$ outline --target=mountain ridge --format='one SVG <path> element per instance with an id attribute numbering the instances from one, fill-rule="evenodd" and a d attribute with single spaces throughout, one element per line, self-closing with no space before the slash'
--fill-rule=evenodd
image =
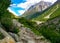
<path id="1" fill-rule="evenodd" d="M 22 17 L 26 17 L 25 16 L 34 14 L 36 12 L 40 12 L 44 10 L 48 7 L 52 5 L 51 4 L 50 2 L 40 1 L 40 2 L 30 7 L 22 16 Z M 43 5 L 42 6 L 42 4 L 43 4 Z M 44 9 L 43 10 L 43 8 L 44 8 Z"/>

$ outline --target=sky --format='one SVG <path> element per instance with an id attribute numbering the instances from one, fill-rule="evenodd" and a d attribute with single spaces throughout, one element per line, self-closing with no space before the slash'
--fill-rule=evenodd
<path id="1" fill-rule="evenodd" d="M 12 3 L 8 9 L 8 10 L 14 14 L 14 15 L 19 16 L 23 14 L 28 8 L 37 3 L 41 1 L 41 0 L 11 0 L 11 4 Z M 52 2 L 53 3 L 57 1 L 58 0 L 42 0 L 47 2 Z"/>

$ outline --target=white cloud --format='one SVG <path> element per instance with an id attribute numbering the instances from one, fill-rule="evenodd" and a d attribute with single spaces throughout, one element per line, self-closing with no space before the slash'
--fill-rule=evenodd
<path id="1" fill-rule="evenodd" d="M 22 15 L 25 11 L 26 10 L 18 10 L 18 12 Z"/>
<path id="2" fill-rule="evenodd" d="M 17 7 L 25 8 L 26 9 L 27 7 L 27 10 L 30 6 L 35 4 L 41 1 L 41 0 L 26 0 L 26 2 L 18 4 Z M 42 0 L 43 1 L 52 2 L 53 3 L 57 0 Z"/>
<path id="3" fill-rule="evenodd" d="M 9 6 L 16 6 L 18 4 L 12 4 Z"/>
<path id="4" fill-rule="evenodd" d="M 10 10 L 8 11 L 14 14 L 14 15 L 18 15 L 16 13 L 9 8 L 6 10 Z"/>
<path id="5" fill-rule="evenodd" d="M 27 2 L 23 3 L 21 3 L 16 6 L 19 7 L 26 9 L 29 5 L 29 3 Z"/>
<path id="6" fill-rule="evenodd" d="M 14 15 L 19 16 L 20 13 L 21 16 L 25 11 L 26 10 L 19 10 L 18 9 L 19 14 L 16 14 L 16 13 L 9 8 L 6 10 L 9 10 L 10 13 L 11 11 Z"/>
<path id="7" fill-rule="evenodd" d="M 40 2 L 42 0 L 27 0 L 27 2 L 29 2 L 33 4 Z"/>
<path id="8" fill-rule="evenodd" d="M 17 4 L 12 4 L 9 6 L 16 7 L 17 7 Z"/>
<path id="9" fill-rule="evenodd" d="M 52 2 L 53 3 L 57 1 L 58 0 L 43 0 L 47 2 Z"/>
<path id="10" fill-rule="evenodd" d="M 41 1 L 42 0 L 26 0 L 26 2 L 18 4 L 17 7 L 20 7 L 25 9 L 25 10 L 29 8 L 30 6 L 35 4 Z"/>

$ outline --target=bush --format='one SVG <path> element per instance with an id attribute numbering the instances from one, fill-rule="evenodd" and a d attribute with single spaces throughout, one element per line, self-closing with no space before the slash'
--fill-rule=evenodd
<path id="1" fill-rule="evenodd" d="M 38 31 L 42 33 L 42 35 L 48 39 L 53 43 L 60 43 L 60 34 L 57 32 L 48 28 L 47 27 L 45 24 L 43 27 L 42 25 Z"/>
<path id="2" fill-rule="evenodd" d="M 8 31 L 12 30 L 13 26 L 12 20 L 9 18 L 4 18 L 2 19 L 1 20 L 1 24 L 6 28 L 4 29 Z"/>
<path id="3" fill-rule="evenodd" d="M 6 10 L 7 10 L 7 9 L 11 3 L 11 0 L 0 0 L 0 13 Z"/>
<path id="4" fill-rule="evenodd" d="M 3 34 L 0 32 L 0 40 L 4 38 Z"/>
<path id="5" fill-rule="evenodd" d="M 18 32 L 20 32 L 19 28 L 18 27 L 14 27 L 13 32 L 14 33 L 18 34 Z"/>

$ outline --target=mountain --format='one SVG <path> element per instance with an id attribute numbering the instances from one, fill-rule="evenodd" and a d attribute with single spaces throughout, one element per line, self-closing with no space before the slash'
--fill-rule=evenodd
<path id="1" fill-rule="evenodd" d="M 48 2 L 40 1 L 40 2 L 36 4 L 31 6 L 22 16 L 23 17 L 27 17 L 25 16 L 31 15 L 37 12 L 41 12 L 50 6 L 51 6 L 52 3 Z"/>
<path id="2" fill-rule="evenodd" d="M 59 13 L 60 9 L 60 2 L 58 1 L 56 2 L 48 9 L 40 15 L 34 18 L 31 19 L 41 21 L 47 21 L 45 20 L 51 19 L 55 17 L 60 16 L 60 11 Z M 37 14 L 38 14 L 38 13 L 37 12 Z"/>
<path id="3" fill-rule="evenodd" d="M 36 8 L 37 12 L 39 12 L 45 9 L 51 5 L 51 3 L 49 2 L 40 1 L 40 2 L 36 4 L 31 6 L 28 10 L 29 11 Z"/>
<path id="4" fill-rule="evenodd" d="M 57 0 L 58 3 L 60 3 L 60 0 Z"/>

